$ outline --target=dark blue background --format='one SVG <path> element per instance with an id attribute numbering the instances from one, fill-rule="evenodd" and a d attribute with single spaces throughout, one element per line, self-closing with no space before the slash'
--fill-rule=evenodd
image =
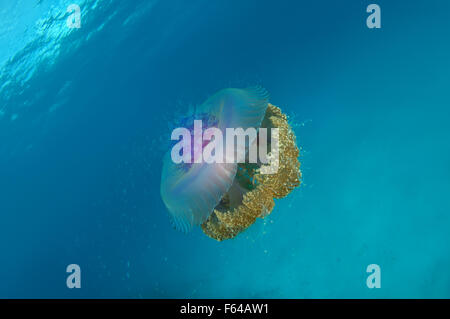
<path id="1" fill-rule="evenodd" d="M 218 297 L 312 298 L 450 297 L 450 206 L 449 81 L 450 61 L 448 1 L 377 1 L 382 11 L 382 29 L 371 30 L 366 27 L 368 1 L 268 1 L 257 0 L 79 1 L 82 12 L 82 26 L 80 30 L 66 28 L 67 6 L 74 1 L 25 1 L 1 0 L 0 13 L 0 297 L 177 297 L 181 298 Z M 223 87 L 243 87 L 259 83 L 271 93 L 271 102 L 289 114 L 302 150 L 303 186 L 284 199 L 278 200 L 272 214 L 235 239 L 219 243 L 208 238 L 198 229 L 187 235 L 172 230 L 159 194 L 161 158 L 167 146 L 170 123 L 192 104 L 198 104 Z M 82 266 L 82 289 L 67 289 L 65 267 L 73 262 Z M 371 290 L 366 287 L 366 266 L 373 263 L 381 265 L 383 288 Z"/>

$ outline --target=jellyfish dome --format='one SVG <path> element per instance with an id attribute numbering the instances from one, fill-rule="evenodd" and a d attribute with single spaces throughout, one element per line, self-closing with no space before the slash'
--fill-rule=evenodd
<path id="1" fill-rule="evenodd" d="M 161 182 L 161 197 L 168 210 L 171 221 L 176 229 L 187 232 L 195 226 L 200 226 L 206 235 L 219 241 L 232 238 L 251 226 L 259 218 L 264 218 L 274 209 L 274 199 L 286 197 L 294 188 L 299 187 L 301 177 L 299 155 L 295 134 L 288 123 L 286 115 L 277 107 L 269 103 L 268 92 L 259 86 L 243 89 L 230 88 L 221 90 L 209 98 L 195 110 L 194 114 L 181 120 L 184 125 L 181 136 L 182 140 L 164 155 Z M 249 149 L 253 146 L 259 147 L 263 136 L 265 137 L 271 152 L 267 153 L 267 158 L 271 158 L 276 151 L 276 170 L 268 173 L 266 161 L 249 161 Z M 227 134 L 229 128 L 240 129 L 246 132 L 255 129 L 256 134 L 249 135 L 239 151 L 239 143 L 230 154 L 229 149 L 219 152 L 218 146 L 228 146 L 228 142 L 235 139 Z M 174 155 L 182 155 L 183 161 L 174 160 Z M 272 129 L 276 129 L 277 134 L 264 133 Z M 175 146 L 185 145 L 181 150 Z M 212 158 L 213 153 L 216 161 L 207 160 Z M 208 148 L 214 152 L 205 153 Z M 245 154 L 239 161 L 239 154 Z M 276 144 L 276 148 L 272 150 L 272 144 Z"/>

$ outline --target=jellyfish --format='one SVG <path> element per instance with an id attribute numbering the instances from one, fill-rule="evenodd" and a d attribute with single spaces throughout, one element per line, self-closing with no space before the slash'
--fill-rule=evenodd
<path id="1" fill-rule="evenodd" d="M 259 218 L 264 218 L 271 213 L 275 205 L 274 200 L 285 197 L 301 183 L 301 175 L 299 157 L 299 149 L 296 144 L 296 137 L 285 114 L 277 107 L 269 103 L 268 91 L 260 87 L 251 87 L 243 89 L 231 88 L 221 90 L 209 98 L 195 110 L 193 115 L 182 118 L 181 122 L 190 134 L 182 137 L 191 146 L 183 150 L 183 157 L 192 161 L 174 162 L 173 157 L 173 148 L 164 155 L 161 179 L 161 197 L 169 213 L 170 220 L 176 229 L 186 232 L 199 225 L 206 235 L 218 241 L 234 238 L 249 227 Z M 260 143 L 261 128 L 269 129 L 277 129 L 277 137 L 267 134 L 268 149 L 272 150 L 271 144 L 277 142 L 278 161 L 275 172 L 267 174 L 265 170 L 269 164 L 263 161 L 252 162 L 227 160 L 212 162 L 197 160 L 204 149 L 213 142 L 217 142 L 216 136 L 205 141 L 197 136 L 198 127 L 194 123 L 201 119 L 203 133 L 213 128 L 224 132 L 228 128 L 257 128 L 257 136 L 249 136 L 242 150 L 247 160 L 250 146 Z M 268 159 L 273 155 L 272 151 L 267 154 Z M 221 156 L 226 157 L 230 154 L 225 152 Z M 220 144 L 225 145 L 228 137 Z M 238 149 L 232 155 L 236 158 Z"/>

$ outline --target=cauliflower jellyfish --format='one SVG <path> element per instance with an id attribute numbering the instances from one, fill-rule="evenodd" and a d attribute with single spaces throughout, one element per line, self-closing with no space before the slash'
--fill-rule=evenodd
<path id="1" fill-rule="evenodd" d="M 206 235 L 219 241 L 232 238 L 251 226 L 257 219 L 266 217 L 274 209 L 274 199 L 283 198 L 300 185 L 301 175 L 298 149 L 295 134 L 288 123 L 286 115 L 277 107 L 269 103 L 268 92 L 259 86 L 243 89 L 230 88 L 221 90 L 209 98 L 195 110 L 194 114 L 181 120 L 187 133 L 183 137 L 185 144 L 190 146 L 183 149 L 183 162 L 173 161 L 174 147 L 164 155 L 161 182 L 161 197 L 168 210 L 171 221 L 176 229 L 187 232 L 194 226 L 200 226 Z M 273 152 L 271 144 L 277 143 L 277 163 L 276 170 L 268 174 L 265 170 L 269 164 L 265 162 L 233 161 L 226 160 L 211 162 L 201 158 L 201 153 L 213 141 L 218 142 L 217 136 L 205 140 L 202 134 L 210 129 L 217 129 L 224 133 L 228 128 L 256 129 L 256 136 L 249 136 L 243 148 L 247 160 L 250 145 L 259 145 L 263 127 L 270 132 L 272 128 L 278 130 L 276 135 L 266 133 L 267 149 L 272 150 L 266 156 L 270 158 Z M 220 146 L 226 144 L 228 135 L 222 134 Z M 228 157 L 229 153 L 223 152 L 218 156 Z M 195 125 L 200 120 L 203 126 L 200 128 Z"/>

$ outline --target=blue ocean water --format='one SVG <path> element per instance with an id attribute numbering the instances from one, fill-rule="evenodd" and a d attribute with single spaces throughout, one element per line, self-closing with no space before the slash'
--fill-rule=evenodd
<path id="1" fill-rule="evenodd" d="M 172 0 L 121 1 L 117 0 L 0 0 L 0 297 L 5 298 L 246 298 L 450 298 L 450 88 L 449 1 L 380 0 L 382 29 L 367 29 L 366 22 L 368 1 Z M 271 101 L 289 115 L 302 150 L 303 185 L 286 198 L 277 201 L 273 213 L 233 240 L 218 243 L 197 229 L 186 235 L 172 229 L 159 193 L 162 155 L 168 144 L 168 129 L 173 118 L 223 87 L 244 87 L 258 83 L 271 93 Z M 66 265 L 79 264 L 82 271 L 82 289 L 66 288 Z M 74 2 L 81 6 L 81 29 L 68 29 L 66 7 Z M 373 263 L 381 266 L 381 289 L 368 289 L 366 267 Z"/>

